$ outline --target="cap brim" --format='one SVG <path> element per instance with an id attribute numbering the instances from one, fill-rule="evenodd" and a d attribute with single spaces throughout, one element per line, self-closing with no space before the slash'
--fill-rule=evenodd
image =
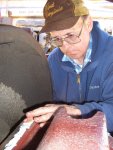
<path id="1" fill-rule="evenodd" d="M 70 17 L 63 20 L 63 19 L 59 21 L 49 22 L 45 23 L 45 26 L 41 29 L 40 33 L 47 32 L 57 31 L 67 29 L 72 27 L 72 25 L 73 27 L 75 23 L 76 25 L 77 20 L 78 22 L 79 16 L 75 16 L 77 17 Z"/>

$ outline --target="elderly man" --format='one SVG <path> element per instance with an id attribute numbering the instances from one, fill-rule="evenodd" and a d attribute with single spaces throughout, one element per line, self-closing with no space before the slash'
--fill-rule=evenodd
<path id="1" fill-rule="evenodd" d="M 113 37 L 109 35 L 103 31 L 99 28 L 98 22 L 93 22 L 88 10 L 84 5 L 83 0 L 48 0 L 44 8 L 45 25 L 40 32 L 45 32 L 51 34 L 49 42 L 56 48 L 51 52 L 48 58 L 49 65 L 51 74 L 53 91 L 53 104 L 49 104 L 39 108 L 27 113 L 25 121 L 28 121 L 34 119 L 35 121 L 40 123 L 40 126 L 43 126 L 46 121 L 50 119 L 53 114 L 58 107 L 63 106 L 65 107 L 69 115 L 78 117 L 87 118 L 95 112 L 100 111 L 104 112 L 107 122 L 107 126 L 108 132 L 113 133 Z"/>

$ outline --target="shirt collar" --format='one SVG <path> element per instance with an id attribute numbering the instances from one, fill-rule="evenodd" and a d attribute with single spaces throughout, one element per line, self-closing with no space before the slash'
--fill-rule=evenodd
<path id="1" fill-rule="evenodd" d="M 91 58 L 92 48 L 92 37 L 90 34 L 90 39 L 87 51 L 86 52 L 86 53 L 83 65 L 77 63 L 76 59 L 73 59 L 69 57 L 66 55 L 63 56 L 62 59 L 63 62 L 69 61 L 70 62 L 74 65 L 75 69 L 75 71 L 79 74 L 82 70 L 87 64 L 89 62 L 91 62 Z"/>

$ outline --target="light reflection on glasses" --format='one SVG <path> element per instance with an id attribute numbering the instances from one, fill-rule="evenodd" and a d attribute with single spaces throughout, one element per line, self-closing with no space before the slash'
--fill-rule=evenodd
<path id="1" fill-rule="evenodd" d="M 80 42 L 81 41 L 80 36 L 81 35 L 84 24 L 84 19 L 82 25 L 82 26 L 78 35 L 77 34 L 73 32 L 74 33 L 70 33 L 66 34 L 64 38 L 58 37 L 53 37 L 55 38 L 50 37 L 48 41 L 48 43 L 55 47 L 62 47 L 63 45 L 63 41 L 65 41 L 70 44 L 75 44 Z"/>

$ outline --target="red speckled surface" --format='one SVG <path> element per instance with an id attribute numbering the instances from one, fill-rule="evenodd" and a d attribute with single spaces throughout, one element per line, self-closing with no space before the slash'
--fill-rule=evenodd
<path id="1" fill-rule="evenodd" d="M 102 112 L 99 112 L 94 115 L 94 116 L 88 119 L 75 119 L 67 115 L 67 114 L 64 108 L 62 108 L 58 110 L 55 116 L 50 125 L 37 149 L 38 150 L 109 150 L 108 137 L 106 129 L 106 123 L 105 118 Z"/>
<path id="2" fill-rule="evenodd" d="M 75 119 L 68 116 L 65 109 L 63 108 L 59 108 L 61 109 L 58 109 L 54 116 L 53 121 L 48 124 L 42 128 L 40 128 L 38 124 L 34 123 L 33 124 L 26 132 L 18 142 L 16 148 L 15 146 L 14 150 L 62 150 L 113 150 L 113 138 L 109 135 L 108 137 L 106 126 L 106 121 L 103 113 L 101 112 L 96 113 L 94 116 L 88 119 Z"/>
<path id="3" fill-rule="evenodd" d="M 113 137 L 109 135 L 108 137 L 109 139 L 110 150 L 113 150 Z"/>

